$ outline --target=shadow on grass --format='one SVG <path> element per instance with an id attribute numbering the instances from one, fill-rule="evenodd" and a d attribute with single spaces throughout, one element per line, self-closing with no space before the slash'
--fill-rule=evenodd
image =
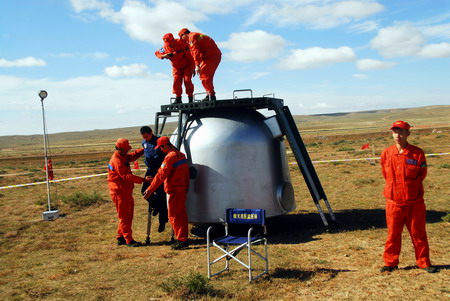
<path id="1" fill-rule="evenodd" d="M 315 236 L 327 232 L 327 230 L 323 224 L 318 213 L 309 213 L 305 214 L 290 214 L 270 219 L 268 226 L 268 230 L 271 243 L 290 244 L 294 244 L 316 240 Z M 335 212 L 335 215 L 338 226 L 330 228 L 330 233 L 336 232 L 365 230 L 372 229 L 385 228 L 386 226 L 384 209 L 354 209 Z M 433 223 L 442 222 L 442 217 L 446 215 L 446 212 L 431 211 L 427 211 L 427 223 Z M 330 224 L 330 219 L 327 214 L 327 219 Z"/>
<path id="2" fill-rule="evenodd" d="M 292 279 L 296 279 L 302 281 L 306 281 L 310 279 L 319 274 L 323 275 L 325 274 L 331 279 L 336 277 L 339 273 L 346 272 L 353 272 L 350 270 L 334 269 L 318 268 L 314 270 L 310 271 L 311 270 L 290 269 L 276 268 L 273 273 L 269 273 L 272 278 Z"/>
<path id="3" fill-rule="evenodd" d="M 448 270 L 450 269 L 450 265 L 432 265 L 435 267 L 439 270 Z M 403 270 L 407 271 L 408 270 L 415 270 L 420 268 L 416 266 L 405 266 L 407 267 L 399 268 L 399 270 Z"/>

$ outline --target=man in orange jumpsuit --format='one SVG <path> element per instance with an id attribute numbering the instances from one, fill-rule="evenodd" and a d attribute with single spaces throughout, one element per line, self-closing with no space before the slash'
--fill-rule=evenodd
<path id="1" fill-rule="evenodd" d="M 144 182 L 150 181 L 132 174 L 130 166 L 130 163 L 136 160 L 144 154 L 144 149 L 142 148 L 128 154 L 132 147 L 130 145 L 128 140 L 120 137 L 115 144 L 116 150 L 109 161 L 108 168 L 108 184 L 110 192 L 110 195 L 116 207 L 117 215 L 119 221 L 117 233 L 117 241 L 118 245 L 125 245 L 132 247 L 142 246 L 142 243 L 135 241 L 132 235 L 132 223 L 134 211 L 134 200 L 132 195 L 134 186 L 134 183 L 140 184 Z"/>
<path id="2" fill-rule="evenodd" d="M 195 65 L 187 43 L 179 39 L 175 39 L 171 33 L 168 33 L 163 36 L 164 46 L 155 52 L 156 57 L 163 59 L 168 59 L 172 62 L 173 86 L 173 92 L 176 96 L 175 103 L 182 103 L 182 83 L 184 83 L 189 102 L 193 102 L 194 86 L 192 82 L 192 77 L 195 76 Z"/>
<path id="3" fill-rule="evenodd" d="M 160 148 L 166 155 L 162 164 L 152 181 L 149 187 L 144 193 L 144 198 L 148 198 L 163 182 L 165 191 L 168 196 L 168 217 L 174 231 L 174 234 L 177 241 L 172 247 L 174 249 L 182 249 L 188 246 L 188 220 L 185 202 L 186 202 L 186 196 L 189 186 L 189 169 L 187 160 L 185 155 L 176 149 L 170 142 L 168 137 L 162 137 L 158 139 L 156 148 Z"/>
<path id="4" fill-rule="evenodd" d="M 424 197 L 424 191 L 422 183 L 427 174 L 427 170 L 426 159 L 423 151 L 418 147 L 412 145 L 407 142 L 407 138 L 410 134 L 410 125 L 406 122 L 400 120 L 393 123 L 391 129 L 393 138 L 395 144 L 385 149 L 382 153 L 381 158 L 382 172 L 385 179 L 384 195 L 386 199 L 386 220 L 388 232 L 387 240 L 385 245 L 384 256 L 385 266 L 380 269 L 381 272 L 390 272 L 398 268 L 399 258 L 401 247 L 401 241 L 402 231 L 405 224 L 410 234 L 415 250 L 416 264 L 422 269 L 430 273 L 434 273 L 438 270 L 431 265 L 429 257 L 429 248 L 426 231 L 426 211 Z"/>
<path id="5" fill-rule="evenodd" d="M 202 101 L 216 100 L 215 92 L 213 82 L 215 72 L 220 63 L 222 53 L 212 38 L 204 34 L 196 32 L 191 32 L 186 28 L 182 28 L 178 34 L 181 39 L 189 43 L 189 48 L 195 63 L 195 72 L 198 74 L 204 88 L 208 95 Z"/>

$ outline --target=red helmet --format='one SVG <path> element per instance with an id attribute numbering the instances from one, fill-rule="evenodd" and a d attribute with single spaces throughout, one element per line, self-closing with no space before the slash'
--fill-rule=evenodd
<path id="1" fill-rule="evenodd" d="M 401 120 L 394 122 L 391 127 L 390 129 L 399 128 L 403 129 L 408 130 L 410 129 L 410 125 L 408 123 Z"/>
<path id="2" fill-rule="evenodd" d="M 178 35 L 180 38 L 185 34 L 190 32 L 187 28 L 183 28 L 179 31 Z"/>
<path id="3" fill-rule="evenodd" d="M 124 138 L 119 138 L 116 142 L 115 146 L 119 148 L 120 148 L 124 149 L 129 150 L 133 148 L 131 147 L 128 140 Z"/>
<path id="4" fill-rule="evenodd" d="M 162 39 L 163 39 L 164 42 L 170 42 L 174 40 L 174 37 L 172 33 L 168 33 L 164 35 Z"/>
<path id="5" fill-rule="evenodd" d="M 157 146 L 154 148 L 156 149 L 160 148 L 162 145 L 166 145 L 170 144 L 170 142 L 169 137 L 165 136 L 161 137 L 157 140 Z"/>

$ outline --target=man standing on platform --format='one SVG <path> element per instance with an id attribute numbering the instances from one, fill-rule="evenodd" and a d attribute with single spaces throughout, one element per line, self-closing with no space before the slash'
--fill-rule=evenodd
<path id="1" fill-rule="evenodd" d="M 192 82 L 192 77 L 195 76 L 195 67 L 193 59 L 189 49 L 189 45 L 184 41 L 180 39 L 175 39 L 171 33 L 168 33 L 163 36 L 164 46 L 155 52 L 156 57 L 163 59 L 169 59 L 172 65 L 173 85 L 172 92 L 176 95 L 175 104 L 182 103 L 182 85 L 184 81 L 186 93 L 188 96 L 188 101 L 193 103 L 194 86 Z"/>
<path id="2" fill-rule="evenodd" d="M 201 101 L 216 100 L 216 98 L 213 81 L 216 70 L 220 63 L 222 54 L 220 50 L 213 39 L 206 35 L 198 32 L 191 32 L 186 28 L 182 28 L 178 34 L 181 39 L 189 44 L 189 48 L 195 63 L 195 72 L 198 74 L 202 84 L 208 95 Z"/>

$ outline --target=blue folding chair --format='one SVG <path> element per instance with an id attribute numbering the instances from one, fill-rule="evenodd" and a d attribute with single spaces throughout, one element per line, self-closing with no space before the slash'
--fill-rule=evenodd
<path id="1" fill-rule="evenodd" d="M 225 236 L 211 240 L 210 233 L 212 226 L 207 229 L 207 248 L 208 270 L 208 278 L 211 279 L 211 277 L 219 274 L 225 271 L 229 271 L 230 260 L 235 260 L 247 269 L 249 274 L 249 282 L 258 278 L 263 275 L 268 273 L 267 231 L 265 224 L 265 209 L 241 209 L 231 208 L 226 210 Z M 248 231 L 247 236 L 235 236 L 228 232 L 231 224 L 259 225 L 262 226 L 263 233 L 256 234 L 255 236 L 252 236 L 253 226 Z M 265 268 L 263 272 L 254 277 L 252 275 L 252 255 L 255 255 L 265 263 Z M 223 259 L 226 259 L 225 267 L 219 271 L 212 274 L 211 271 L 211 266 L 216 263 L 217 263 Z M 217 247 L 223 254 L 215 260 L 211 261 L 211 246 Z M 247 249 L 247 262 L 243 259 L 237 258 L 238 253 L 244 249 Z M 263 244 L 264 250 L 264 255 L 256 251 L 252 246 L 260 245 Z"/>

